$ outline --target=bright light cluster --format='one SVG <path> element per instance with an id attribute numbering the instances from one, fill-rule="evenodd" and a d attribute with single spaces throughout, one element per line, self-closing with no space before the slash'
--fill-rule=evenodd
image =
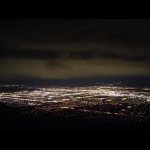
<path id="1" fill-rule="evenodd" d="M 16 106 L 41 106 L 45 105 L 48 109 L 55 108 L 72 108 L 83 105 L 87 105 L 106 104 L 111 104 L 116 105 L 122 103 L 133 103 L 139 104 L 145 102 L 149 102 L 150 100 L 150 89 L 141 89 L 126 87 L 103 86 L 102 86 L 91 86 L 87 87 L 57 87 L 37 88 L 33 90 L 24 90 L 16 92 L 1 92 L 0 95 L 0 101 L 7 104 L 13 104 Z"/>

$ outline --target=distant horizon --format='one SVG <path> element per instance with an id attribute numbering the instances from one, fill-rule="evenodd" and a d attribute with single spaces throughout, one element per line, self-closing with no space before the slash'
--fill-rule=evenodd
<path id="1" fill-rule="evenodd" d="M 105 85 L 112 84 L 118 86 L 127 86 L 146 87 L 150 87 L 150 77 L 148 76 L 100 76 L 102 77 L 98 76 L 100 77 L 84 77 L 76 78 L 58 79 L 51 79 L 33 78 L 19 78 L 7 80 L 2 80 L 1 79 L 0 84 L 17 84 L 21 85 L 38 86 L 88 86 L 101 85 Z"/>

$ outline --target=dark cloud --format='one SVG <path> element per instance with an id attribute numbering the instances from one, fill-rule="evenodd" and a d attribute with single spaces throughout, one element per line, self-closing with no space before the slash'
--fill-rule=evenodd
<path id="1" fill-rule="evenodd" d="M 17 58 L 34 59 L 39 59 L 50 60 L 57 59 L 55 60 L 62 59 L 83 59 L 81 60 L 88 59 L 112 59 L 126 61 L 138 61 L 136 62 L 144 61 L 146 62 L 150 60 L 150 56 L 146 54 L 141 53 L 143 54 L 136 53 L 132 54 L 128 53 L 124 54 L 115 52 L 116 51 L 108 50 L 96 50 L 92 49 L 82 50 L 69 51 L 59 50 L 43 50 L 45 49 L 39 50 L 32 50 L 26 49 L 19 51 L 21 50 L 5 49 L 1 49 L 0 53 L 0 57 L 1 59 L 12 58 Z"/>
<path id="2" fill-rule="evenodd" d="M 150 31 L 149 27 L 150 23 L 146 20 L 135 20 L 137 19 L 129 20 L 93 20 L 81 20 L 83 19 L 75 20 L 71 20 L 67 19 L 69 20 L 1 20 L 0 23 L 1 31 L 0 29 L 1 34 L 1 38 L 7 38 L 15 40 L 16 39 L 20 41 L 28 42 L 28 41 L 32 40 L 32 42 L 44 42 L 48 41 L 57 42 L 65 42 L 80 41 L 109 42 L 116 42 L 127 43 L 133 45 L 138 44 L 142 44 L 149 45 Z"/>
<path id="3" fill-rule="evenodd" d="M 46 51 L 40 50 L 36 51 L 34 50 L 30 50 L 26 49 L 21 51 L 19 50 L 13 50 L 3 49 L 5 50 L 1 50 L 0 53 L 0 57 L 1 59 L 10 58 L 19 58 L 34 59 L 58 59 L 62 57 L 64 55 L 60 52 L 62 51 L 52 50 L 47 50 L 49 51 L 45 50 Z"/>
<path id="4" fill-rule="evenodd" d="M 97 75 L 106 74 L 106 75 L 130 74 L 134 75 L 139 74 L 150 75 L 150 42 L 150 20 L 127 19 L 122 20 L 120 19 L 116 20 L 110 19 L 71 19 L 65 20 L 61 19 L 43 20 L 34 19 L 18 20 L 13 19 L 11 20 L 0 20 L 0 61 L 1 73 L 0 77 L 18 74 L 25 75 L 49 78 L 54 77 L 65 78 L 63 77 L 87 76 L 87 74 Z"/>

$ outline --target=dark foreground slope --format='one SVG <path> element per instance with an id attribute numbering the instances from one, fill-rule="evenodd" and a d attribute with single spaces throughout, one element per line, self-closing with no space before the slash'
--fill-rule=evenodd
<path id="1" fill-rule="evenodd" d="M 108 118 L 108 115 L 101 115 L 100 117 L 90 118 L 86 115 L 88 114 L 81 113 L 79 111 L 63 110 L 62 112 L 44 113 L 41 112 L 38 114 L 31 113 L 32 109 L 33 108 L 14 108 L 7 106 L 3 104 L 0 104 L 0 130 L 11 130 L 38 131 L 98 131 L 111 130 L 116 131 L 120 130 L 124 131 L 128 130 L 128 131 L 132 130 L 137 131 L 144 131 L 149 132 L 150 130 L 150 124 L 149 120 L 140 123 L 128 121 L 124 121 L 122 118 L 111 115 Z M 26 113 L 21 113 L 24 109 Z M 92 115 L 93 114 L 89 114 L 88 115 Z"/>

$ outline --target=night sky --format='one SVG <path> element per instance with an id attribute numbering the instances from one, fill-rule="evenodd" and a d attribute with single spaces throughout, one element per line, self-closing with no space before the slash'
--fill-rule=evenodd
<path id="1" fill-rule="evenodd" d="M 19 78 L 28 78 L 51 79 L 66 79 L 70 78 L 110 76 L 150 76 L 150 20 L 128 19 L 117 19 L 119 20 L 111 19 L 46 19 L 48 20 L 41 19 L 0 19 L 0 80 L 7 80 Z"/>

